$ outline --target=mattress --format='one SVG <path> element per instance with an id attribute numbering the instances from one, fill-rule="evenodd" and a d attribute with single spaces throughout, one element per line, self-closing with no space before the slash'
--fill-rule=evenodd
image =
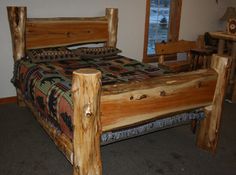
<path id="1" fill-rule="evenodd" d="M 135 60 L 119 55 L 113 55 L 115 56 L 110 56 L 95 58 L 79 58 L 72 60 L 67 60 L 37 63 L 33 63 L 28 59 L 23 59 L 15 63 L 14 75 L 12 79 L 13 84 L 21 91 L 25 99 L 31 102 L 37 109 L 43 119 L 50 123 L 60 132 L 62 132 L 71 139 L 73 135 L 72 119 L 73 113 L 73 106 L 71 90 L 72 80 L 72 72 L 77 69 L 84 68 L 94 68 L 100 70 L 102 73 L 102 85 L 124 83 L 134 81 L 142 81 L 150 78 L 159 76 L 165 74 L 165 70 L 159 68 L 148 64 L 141 63 Z M 106 144 L 151 132 L 164 128 L 187 122 L 193 119 L 200 119 L 204 117 L 203 111 L 192 111 L 189 112 L 154 121 L 138 126 L 122 130 L 103 133 L 101 137 L 101 143 Z"/>

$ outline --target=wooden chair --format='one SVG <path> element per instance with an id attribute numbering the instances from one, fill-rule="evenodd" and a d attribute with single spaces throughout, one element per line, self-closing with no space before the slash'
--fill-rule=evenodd
<path id="1" fill-rule="evenodd" d="M 212 54 L 217 53 L 217 50 L 218 40 L 212 38 L 208 32 L 207 32 L 203 35 L 198 36 L 197 43 L 197 48 L 193 49 L 191 49 L 191 54 L 193 62 L 194 60 L 193 66 L 193 70 L 195 70 L 201 68 L 209 68 L 211 61 Z"/>
<path id="2" fill-rule="evenodd" d="M 190 53 L 191 49 L 197 48 L 196 47 L 196 43 L 195 41 L 191 41 L 179 40 L 179 41 L 168 43 L 169 44 L 163 43 L 156 43 L 156 52 L 158 56 L 159 54 L 158 64 L 161 68 L 162 67 L 166 68 L 172 72 L 176 72 L 187 71 L 192 70 L 193 65 L 192 67 L 193 62 L 191 58 L 191 54 Z M 178 60 L 177 58 L 177 54 L 179 53 L 186 53 L 187 55 L 187 59 L 183 60 Z M 174 60 L 173 58 L 174 56 Z"/>

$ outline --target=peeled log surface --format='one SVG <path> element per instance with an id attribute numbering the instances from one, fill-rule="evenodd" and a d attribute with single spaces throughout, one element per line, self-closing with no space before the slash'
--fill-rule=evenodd
<path id="1" fill-rule="evenodd" d="M 14 61 L 16 61 L 24 57 L 25 55 L 26 44 L 25 35 L 25 27 L 27 15 L 26 12 L 26 7 L 7 7 L 9 24 L 10 26 L 11 35 L 12 39 L 12 43 L 13 55 Z"/>
<path id="2" fill-rule="evenodd" d="M 73 139 L 74 156 L 73 167 L 73 175 L 101 175 L 102 173 L 101 159 L 100 150 L 100 140 L 101 128 L 100 111 L 101 77 L 101 73 L 94 69 L 81 69 L 73 72 L 72 88 L 74 109 L 73 124 L 74 124 Z"/>
<path id="3" fill-rule="evenodd" d="M 117 42 L 117 38 L 118 22 L 118 9 L 114 8 L 107 8 L 106 11 L 106 17 L 108 20 L 108 25 L 109 39 L 107 43 L 107 46 L 114 47 L 116 47 Z"/>
<path id="4" fill-rule="evenodd" d="M 215 153 L 219 135 L 220 123 L 222 111 L 223 102 L 226 90 L 228 80 L 230 72 L 231 63 L 231 59 L 225 57 L 213 56 L 211 66 L 218 74 L 218 78 L 215 91 L 214 93 L 214 97 L 211 105 L 205 107 L 205 113 L 206 117 L 200 124 L 200 128 L 198 134 L 197 143 L 198 147 L 212 152 Z"/>
<path id="5" fill-rule="evenodd" d="M 105 131 L 116 129 L 153 119 L 174 113 L 202 107 L 212 104 L 217 80 L 217 73 L 211 69 L 197 71 L 157 77 L 152 79 L 140 82 L 103 87 L 103 92 L 101 100 L 101 110 L 102 114 L 101 118 L 102 122 L 102 130 Z"/>

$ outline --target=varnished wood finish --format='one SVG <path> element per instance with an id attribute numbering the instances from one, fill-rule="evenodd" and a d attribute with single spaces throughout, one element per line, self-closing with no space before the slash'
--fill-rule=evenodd
<path id="1" fill-rule="evenodd" d="M 168 40 L 167 44 L 178 40 L 179 36 L 179 32 L 181 15 L 182 4 L 182 0 L 172 0 L 170 4 L 170 20 L 169 25 L 170 23 L 168 35 Z M 150 0 L 146 0 L 146 9 L 145 28 L 144 38 L 143 57 L 143 62 L 147 63 L 156 62 L 159 57 L 159 53 L 152 55 L 147 55 L 148 43 L 149 22 L 150 10 Z"/>
<path id="2" fill-rule="evenodd" d="M 101 132 L 126 127 L 151 120 L 192 109 L 205 107 L 207 117 L 202 123 L 199 133 L 197 142 L 199 147 L 209 150 L 214 152 L 217 144 L 220 118 L 224 93 L 226 84 L 228 62 L 227 58 L 215 57 L 213 58 L 212 69 L 208 69 L 174 75 L 168 75 L 162 76 L 141 82 L 104 86 L 101 94 L 100 80 L 101 76 L 100 72 L 88 69 L 74 72 L 72 87 L 74 110 L 73 120 L 74 134 L 72 142 L 65 134 L 55 129 L 52 125 L 43 119 L 32 103 L 23 98 L 21 92 L 17 90 L 18 99 L 22 101 L 30 108 L 37 119 L 50 136 L 61 151 L 63 152 L 73 165 L 74 175 L 102 175 L 100 151 L 100 136 Z M 8 7 L 9 20 L 13 39 L 13 52 L 15 53 L 14 60 L 21 59 L 24 53 L 24 47 L 17 48 L 14 44 L 25 45 L 25 39 L 16 39 L 20 34 L 20 38 L 24 36 L 24 19 L 26 15 L 26 7 Z M 92 20 L 95 24 L 98 19 L 102 21 L 100 26 L 103 26 L 103 22 L 110 26 L 106 20 L 111 17 L 94 18 L 87 23 L 88 18 L 76 20 L 71 18 L 82 25 L 82 20 L 89 25 Z M 91 42 L 91 37 L 86 37 L 77 42 Z M 28 19 L 28 21 L 38 21 L 37 25 L 40 23 L 45 24 L 45 19 L 32 20 Z M 37 41 L 34 47 L 39 47 L 42 43 L 43 47 L 50 46 Z M 67 38 L 64 38 L 63 46 L 69 44 Z M 50 37 L 57 35 L 57 27 L 55 29 Z M 116 36 L 108 37 L 113 38 L 112 45 L 116 43 Z M 98 41 L 101 35 L 95 35 L 94 40 Z M 16 26 L 20 25 L 22 29 L 15 30 Z M 72 29 L 68 29 L 68 35 L 69 37 Z M 60 19 L 66 24 L 67 19 Z M 114 26 L 109 28 L 116 28 L 114 21 Z M 50 18 L 47 22 L 52 21 Z M 117 35 L 116 31 L 113 35 Z"/>
<path id="3" fill-rule="evenodd" d="M 118 17 L 118 9 L 108 8 L 106 11 L 106 16 L 100 17 L 73 18 L 60 18 L 28 19 L 26 25 L 26 45 L 27 49 L 49 47 L 62 46 L 78 44 L 89 43 L 94 43 L 103 42 L 109 46 L 116 47 L 117 39 Z"/>
<path id="4" fill-rule="evenodd" d="M 16 96 L 14 96 L 12 97 L 1 98 L 0 101 L 0 105 L 10 103 L 16 103 L 17 101 L 17 100 Z"/>
<path id="5" fill-rule="evenodd" d="M 202 70 L 200 71 L 183 73 L 176 75 L 158 77 L 147 81 L 130 84 L 119 85 L 115 86 L 109 86 L 103 89 L 102 101 L 101 106 L 103 131 L 115 129 L 127 126 L 135 123 L 139 123 L 148 120 L 161 117 L 165 115 L 201 107 L 211 104 L 213 97 L 217 78 L 217 74 L 212 70 Z"/>
<path id="6" fill-rule="evenodd" d="M 174 54 L 178 53 L 189 52 L 191 49 L 196 48 L 196 42 L 194 41 L 178 40 L 180 41 L 175 41 L 167 44 L 159 43 L 156 44 L 156 51 L 159 53 L 157 54 L 163 55 Z"/>
<path id="7" fill-rule="evenodd" d="M 213 38 L 224 39 L 225 40 L 236 41 L 236 35 L 232 35 L 225 32 L 209 32 L 209 33 Z"/>
<path id="8" fill-rule="evenodd" d="M 102 173 L 101 157 L 100 152 L 100 139 L 101 129 L 100 108 L 101 86 L 101 72 L 97 70 L 93 69 L 81 69 L 73 72 L 72 88 L 73 98 L 74 113 L 73 118 L 74 131 L 73 132 L 73 149 L 74 155 L 73 175 L 101 175 Z"/>
<path id="9" fill-rule="evenodd" d="M 107 45 L 111 47 L 116 47 L 117 42 L 117 38 L 118 22 L 118 9 L 112 8 L 107 8 L 106 11 L 106 17 L 108 20 L 108 26 L 109 38 L 107 42 Z"/>
<path id="10" fill-rule="evenodd" d="M 27 18 L 26 7 L 7 7 L 8 11 L 9 22 L 12 36 L 14 60 L 20 59 L 25 56 L 25 50 L 27 49 L 40 48 L 62 46 L 75 45 L 73 44 L 94 43 L 103 42 L 109 46 L 116 47 L 117 39 L 118 15 L 118 9 L 110 8 L 106 9 L 106 15 L 101 17 L 95 17 L 73 18 L 75 17 L 67 18 Z"/>
<path id="11" fill-rule="evenodd" d="M 232 46 L 231 53 L 227 54 L 232 57 L 232 63 L 230 76 L 228 85 L 228 94 L 231 101 L 235 103 L 236 102 L 236 98 L 234 94 L 236 94 L 234 91 L 236 85 L 235 80 L 236 77 L 235 76 L 236 58 L 236 35 L 234 35 L 224 32 L 210 32 L 210 35 L 214 38 L 215 38 L 219 39 L 218 48 L 218 53 L 219 55 L 223 55 L 224 53 L 225 43 L 226 41 L 230 41 L 232 42 Z"/>
<path id="12" fill-rule="evenodd" d="M 9 22 L 12 40 L 12 46 L 14 62 L 24 57 L 25 55 L 26 44 L 25 35 L 25 28 L 27 15 L 26 12 L 26 7 L 7 7 L 8 15 Z"/>
<path id="13" fill-rule="evenodd" d="M 26 28 L 26 44 L 27 49 L 37 48 L 50 47 L 78 44 L 90 42 L 106 42 L 108 39 L 108 24 L 106 20 L 102 18 L 95 19 L 81 18 L 77 19 L 73 18 L 72 19 L 68 18 L 56 18 L 54 19 L 31 19 L 27 21 Z"/>
<path id="14" fill-rule="evenodd" d="M 197 42 L 193 41 L 180 40 L 178 41 L 171 42 L 167 44 L 163 43 L 156 43 L 155 48 L 156 51 L 160 56 L 158 60 L 160 67 L 165 67 L 172 71 L 172 72 L 176 72 L 187 71 L 191 70 L 193 62 L 192 58 L 190 53 L 191 49 L 195 49 L 196 47 L 196 43 Z M 175 60 L 174 61 L 170 61 L 168 60 L 168 56 L 172 55 L 176 55 L 179 53 L 186 53 L 187 55 L 187 59 L 185 60 L 180 60 L 182 61 L 177 60 L 177 56 L 175 56 Z M 167 56 L 167 61 L 166 59 Z"/>
<path id="15" fill-rule="evenodd" d="M 205 107 L 205 111 L 206 117 L 200 124 L 200 128 L 198 133 L 197 144 L 200 148 L 210 151 L 214 153 L 216 151 L 216 147 L 218 142 L 219 132 L 220 126 L 220 122 L 225 91 L 227 84 L 227 80 L 228 80 L 231 63 L 231 60 L 227 58 L 221 57 L 214 55 L 213 60 L 212 58 L 211 66 L 218 74 L 218 78 L 215 91 L 214 93 L 214 97 L 211 105 Z"/>
<path id="16" fill-rule="evenodd" d="M 171 1 L 170 14 L 170 24 L 168 40 L 170 42 L 177 41 L 179 38 L 179 32 L 180 26 L 181 14 L 182 4 L 182 0 L 173 0 Z"/>

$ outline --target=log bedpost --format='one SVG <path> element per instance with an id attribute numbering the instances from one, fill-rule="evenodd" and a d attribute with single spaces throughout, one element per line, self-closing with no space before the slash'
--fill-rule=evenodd
<path id="1" fill-rule="evenodd" d="M 12 46 L 14 62 L 15 62 L 18 60 L 19 60 L 25 56 L 26 48 L 25 30 L 26 24 L 27 12 L 27 8 L 25 7 L 8 6 L 7 8 L 9 24 L 11 33 L 12 41 Z M 16 90 L 17 96 L 17 102 L 18 106 L 24 107 L 25 105 L 22 96 L 19 92 L 19 90 Z"/>
<path id="2" fill-rule="evenodd" d="M 72 88 L 73 98 L 74 113 L 73 118 L 74 131 L 73 132 L 73 147 L 74 151 L 73 164 L 73 175 L 102 175 L 102 170 L 100 150 L 101 121 L 100 116 L 100 110 L 101 88 L 101 72 L 94 69 L 81 69 L 73 72 Z"/>
<path id="3" fill-rule="evenodd" d="M 27 14 L 27 8 L 25 7 L 18 7 L 8 6 L 7 9 L 10 28 L 12 38 L 12 42 L 13 56 L 15 62 L 25 56 L 26 46 L 25 33 L 25 29 Z"/>
<path id="4" fill-rule="evenodd" d="M 108 20 L 108 26 L 109 40 L 107 42 L 107 46 L 114 47 L 116 47 L 117 42 L 117 38 L 118 22 L 118 9 L 114 8 L 107 8 L 106 11 L 106 17 Z"/>
<path id="5" fill-rule="evenodd" d="M 218 78 L 214 95 L 212 104 L 211 105 L 204 108 L 206 118 L 200 122 L 200 127 L 197 136 L 197 146 L 200 148 L 204 149 L 213 153 L 215 153 L 218 141 L 220 124 L 222 109 L 227 84 L 229 76 L 229 71 L 231 63 L 231 59 L 224 57 L 213 55 L 211 64 L 211 68 L 215 70 L 218 74 Z"/>

